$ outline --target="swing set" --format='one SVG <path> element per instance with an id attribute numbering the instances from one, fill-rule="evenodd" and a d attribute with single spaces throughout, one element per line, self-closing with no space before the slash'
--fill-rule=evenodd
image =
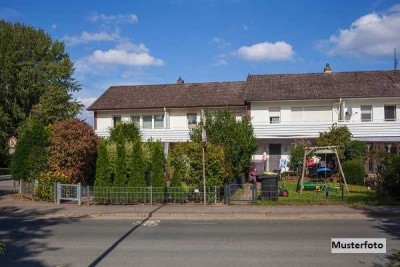
<path id="1" fill-rule="evenodd" d="M 307 162 L 307 158 L 310 154 L 317 155 L 325 155 L 325 161 L 326 163 L 328 153 L 329 154 L 334 156 L 338 166 L 341 177 L 339 180 L 340 182 L 340 188 L 343 193 L 343 187 L 345 186 L 347 193 L 349 192 L 348 186 L 342 168 L 336 147 L 337 146 L 325 146 L 321 147 L 306 147 L 304 153 L 302 173 L 301 177 L 299 177 L 298 184 L 300 194 L 301 194 L 304 188 L 304 179 L 306 174 Z M 318 178 L 318 174 L 322 174 L 326 175 L 324 181 L 326 186 L 327 173 L 328 174 L 332 173 L 331 169 L 324 167 L 326 168 L 320 168 L 320 172 L 316 172 Z M 319 186 L 315 189 L 319 189 Z"/>

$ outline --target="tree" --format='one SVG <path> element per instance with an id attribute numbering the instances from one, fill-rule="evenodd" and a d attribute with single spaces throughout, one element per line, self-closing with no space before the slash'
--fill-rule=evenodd
<path id="1" fill-rule="evenodd" d="M 103 139 L 100 142 L 98 149 L 98 154 L 96 162 L 96 170 L 94 186 L 105 186 L 107 187 L 112 186 L 113 181 L 112 180 L 112 171 L 110 167 L 110 161 L 107 148 L 108 144 L 107 140 Z"/>
<path id="2" fill-rule="evenodd" d="M 127 161 L 129 176 L 128 183 L 127 183 L 129 187 L 146 187 L 145 170 L 145 162 L 141 145 L 141 142 L 138 140 L 133 143 L 132 152 Z"/>
<path id="3" fill-rule="evenodd" d="M 173 180 L 175 179 L 182 179 L 187 185 L 192 186 L 201 187 L 203 184 L 203 173 L 202 150 L 201 144 L 193 142 L 189 142 L 178 144 L 171 150 L 169 160 L 170 165 L 174 168 L 173 179 L 170 186 L 175 183 L 179 184 L 180 183 Z M 206 186 L 220 186 L 232 177 L 232 173 L 230 168 L 230 164 L 226 162 L 223 147 L 209 143 L 205 147 L 205 166 Z"/>
<path id="4" fill-rule="evenodd" d="M 23 180 L 31 180 L 38 179 L 41 172 L 45 171 L 48 167 L 47 162 L 48 158 L 46 149 L 49 145 L 48 134 L 43 124 L 29 120 L 24 123 L 21 127 L 21 133 L 16 148 L 15 153 L 12 158 L 11 167 L 12 177 L 16 180 L 22 179 Z"/>
<path id="5" fill-rule="evenodd" d="M 126 141 L 133 142 L 142 140 L 141 139 L 139 130 L 137 126 L 134 122 L 119 122 L 115 127 L 111 129 L 110 134 L 110 138 L 108 138 L 112 141 L 116 141 L 120 138 L 121 138 Z"/>
<path id="6" fill-rule="evenodd" d="M 356 140 L 352 140 L 347 146 L 345 150 L 345 154 L 346 160 L 350 160 L 355 159 L 364 160 L 365 156 L 366 158 L 367 150 L 367 144 L 364 142 Z"/>
<path id="7" fill-rule="evenodd" d="M 92 184 L 95 173 L 95 166 L 97 155 L 97 148 L 99 140 L 90 125 L 77 119 L 69 119 L 67 120 L 59 121 L 53 124 L 50 136 L 49 158 L 48 162 L 49 166 L 52 171 L 59 171 L 70 177 L 72 183 L 76 183 L 81 182 L 87 184 Z"/>
<path id="8" fill-rule="evenodd" d="M 58 120 L 75 117 L 81 109 L 81 105 L 73 99 L 71 93 L 79 90 L 80 86 L 73 77 L 73 64 L 65 51 L 64 44 L 58 41 L 53 41 L 50 36 L 41 29 L 38 30 L 32 27 L 18 23 L 10 23 L 0 19 L 0 135 L 0 165 L 4 165 L 7 159 L 6 138 L 17 133 L 17 129 L 21 123 L 29 117 L 33 118 L 47 125 Z"/>
<path id="9" fill-rule="evenodd" d="M 228 109 L 221 109 L 216 112 L 214 117 L 208 112 L 206 112 L 206 119 L 205 128 L 208 141 L 215 145 L 219 145 L 223 147 L 226 161 L 230 166 L 235 177 L 241 176 L 248 172 L 251 162 L 251 156 L 256 152 L 258 145 L 257 140 L 254 134 L 250 118 L 246 115 L 243 116 L 241 120 L 237 121 L 234 112 Z M 190 136 L 191 140 L 198 143 L 201 141 L 201 124 L 191 130 Z"/>
<path id="10" fill-rule="evenodd" d="M 354 184 L 358 184 L 362 185 L 364 181 L 364 177 L 366 173 L 365 170 L 363 162 L 359 159 L 355 159 L 344 162 L 342 167 L 346 180 L 347 183 Z"/>
<path id="11" fill-rule="evenodd" d="M 319 136 L 316 141 L 317 146 L 336 146 L 336 147 L 338 154 L 340 160 L 344 162 L 345 160 L 345 150 L 348 145 L 351 141 L 351 139 L 352 135 L 347 126 L 337 126 L 334 124 L 329 130 L 328 132 L 320 132 Z"/>
<path id="12" fill-rule="evenodd" d="M 150 168 L 150 185 L 154 187 L 166 187 L 166 182 L 164 176 L 165 166 L 166 162 L 163 149 L 161 142 L 157 141 L 150 141 L 150 151 L 151 155 Z"/>
<path id="13" fill-rule="evenodd" d="M 303 164 L 304 158 L 305 148 L 310 145 L 305 141 L 303 140 L 299 140 L 291 145 L 290 150 L 290 163 L 292 167 L 299 175 L 303 168 Z"/>
<path id="14" fill-rule="evenodd" d="M 125 142 L 121 132 L 119 132 L 116 138 L 116 158 L 114 174 L 115 173 L 113 184 L 114 187 L 125 187 L 127 182 L 127 170 L 126 159 Z"/>
<path id="15" fill-rule="evenodd" d="M 383 181 L 382 185 L 384 192 L 386 192 L 391 196 L 394 198 L 399 199 L 400 197 L 400 156 L 396 156 L 392 157 L 388 165 L 386 170 L 383 175 Z"/>

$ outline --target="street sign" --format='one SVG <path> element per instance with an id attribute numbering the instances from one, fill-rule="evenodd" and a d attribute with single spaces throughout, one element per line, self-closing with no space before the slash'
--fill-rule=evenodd
<path id="1" fill-rule="evenodd" d="M 13 136 L 9 138 L 8 141 L 8 148 L 11 149 L 16 147 L 17 142 L 17 138 Z"/>

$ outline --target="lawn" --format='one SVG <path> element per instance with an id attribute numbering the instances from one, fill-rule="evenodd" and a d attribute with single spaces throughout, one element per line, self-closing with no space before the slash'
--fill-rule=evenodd
<path id="1" fill-rule="evenodd" d="M 380 200 L 377 195 L 375 191 L 371 190 L 364 186 L 356 185 L 348 185 L 350 193 L 344 192 L 342 201 L 342 194 L 339 183 L 331 183 L 331 187 L 338 189 L 330 191 L 327 198 L 324 191 L 307 190 L 303 190 L 302 194 L 296 191 L 297 181 L 285 181 L 283 182 L 279 182 L 279 186 L 284 186 L 289 192 L 289 197 L 279 197 L 277 201 L 263 200 L 259 200 L 256 204 L 265 205 L 290 205 L 305 204 L 320 205 L 343 204 L 380 204 Z"/>

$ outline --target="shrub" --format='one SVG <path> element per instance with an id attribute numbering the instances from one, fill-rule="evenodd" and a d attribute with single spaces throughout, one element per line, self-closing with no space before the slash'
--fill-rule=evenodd
<path id="1" fill-rule="evenodd" d="M 243 176 L 248 170 L 251 164 L 251 157 L 256 152 L 258 145 L 249 116 L 243 116 L 240 120 L 236 120 L 236 116 L 234 111 L 227 109 L 220 109 L 216 111 L 215 116 L 206 111 L 206 123 L 204 127 L 207 135 L 208 142 L 223 147 L 226 164 L 230 164 L 229 168 L 235 177 Z M 196 143 L 200 143 L 202 139 L 202 126 L 200 123 L 197 127 L 193 128 L 190 134 L 190 139 Z"/>
<path id="2" fill-rule="evenodd" d="M 31 121 L 27 121 L 22 127 L 21 133 L 16 147 L 16 150 L 12 158 L 11 167 L 12 175 L 14 179 L 31 180 L 38 179 L 41 172 L 47 170 L 48 167 L 47 162 L 48 157 L 46 152 L 46 148 L 49 144 L 48 135 L 44 126 L 39 123 Z"/>
<path id="3" fill-rule="evenodd" d="M 142 149 L 141 142 L 138 140 L 132 144 L 132 152 L 128 155 L 127 164 L 127 165 L 129 176 L 127 185 L 130 187 L 146 187 L 145 168 L 145 162 Z"/>
<path id="4" fill-rule="evenodd" d="M 349 161 L 344 162 L 342 167 L 345 177 L 347 183 L 352 184 L 360 184 L 362 185 L 364 181 L 364 177 L 366 173 L 365 170 L 364 165 L 362 161 L 358 159 L 354 159 Z"/>
<path id="5" fill-rule="evenodd" d="M 172 147 L 169 159 L 169 163 L 174 169 L 179 175 L 186 184 L 190 186 L 201 187 L 203 186 L 203 173 L 202 150 L 202 146 L 198 143 L 189 142 L 185 143 L 182 143 Z M 223 147 L 215 145 L 209 142 L 206 147 L 205 154 L 206 186 L 220 186 L 232 178 L 232 172 L 230 168 L 230 163 L 228 163 L 225 157 Z"/>
<path id="6" fill-rule="evenodd" d="M 54 183 L 60 182 L 61 183 L 70 183 L 70 177 L 69 177 L 63 173 L 58 171 L 54 172 L 50 171 L 49 172 L 45 172 L 40 175 L 35 191 L 37 197 L 43 200 L 50 201 L 54 201 Z"/>
<path id="7" fill-rule="evenodd" d="M 139 140 L 140 142 L 140 133 L 138 128 L 134 122 L 119 122 L 115 127 L 110 130 L 110 140 L 116 142 L 120 139 L 125 141 L 134 142 Z"/>
<path id="8" fill-rule="evenodd" d="M 348 145 L 351 141 L 351 139 L 352 135 L 347 126 L 338 126 L 334 124 L 329 130 L 328 132 L 323 132 L 319 134 L 319 136 L 316 141 L 317 146 L 336 146 L 336 147 L 338 154 L 340 160 L 344 162 L 345 160 L 345 150 Z"/>
<path id="9" fill-rule="evenodd" d="M 346 148 L 345 153 L 346 160 L 358 159 L 362 160 L 365 158 L 367 151 L 367 147 L 366 143 L 361 141 L 355 140 L 354 140 L 350 142 Z"/>
<path id="10" fill-rule="evenodd" d="M 95 173 L 95 166 L 97 154 L 97 148 L 99 140 L 94 131 L 87 123 L 76 119 L 69 119 L 54 123 L 51 133 L 51 144 L 49 148 L 49 158 L 48 163 L 52 171 L 59 171 L 71 177 L 71 183 L 76 183 L 81 182 L 85 184 L 92 184 Z"/>
<path id="11" fill-rule="evenodd" d="M 394 156 L 390 161 L 388 165 L 386 170 L 383 175 L 383 181 L 382 185 L 384 192 L 386 192 L 391 196 L 398 199 L 400 198 L 400 156 Z"/>
<path id="12" fill-rule="evenodd" d="M 104 139 L 100 141 L 100 142 L 98 150 L 98 155 L 96 163 L 96 170 L 94 186 L 112 186 L 112 171 L 110 167 L 110 162 L 108 153 L 107 148 L 108 144 L 106 140 Z"/>
<path id="13" fill-rule="evenodd" d="M 301 172 L 303 168 L 303 164 L 304 158 L 305 149 L 309 144 L 305 141 L 303 139 L 292 144 L 290 148 L 290 163 L 294 171 L 297 171 L 295 172 L 299 173 Z"/>
<path id="14" fill-rule="evenodd" d="M 125 152 L 126 154 L 125 147 L 125 143 L 122 139 L 118 139 L 116 143 L 116 158 L 114 174 L 115 174 L 113 182 L 113 186 L 116 187 L 122 187 L 126 186 L 127 180 L 127 172 L 126 163 L 125 158 L 126 160 Z"/>
<path id="15" fill-rule="evenodd" d="M 154 187 L 166 187 L 166 182 L 164 176 L 165 166 L 166 162 L 163 149 L 161 142 L 157 141 L 152 141 L 150 144 L 151 157 L 150 168 L 150 185 Z"/>

